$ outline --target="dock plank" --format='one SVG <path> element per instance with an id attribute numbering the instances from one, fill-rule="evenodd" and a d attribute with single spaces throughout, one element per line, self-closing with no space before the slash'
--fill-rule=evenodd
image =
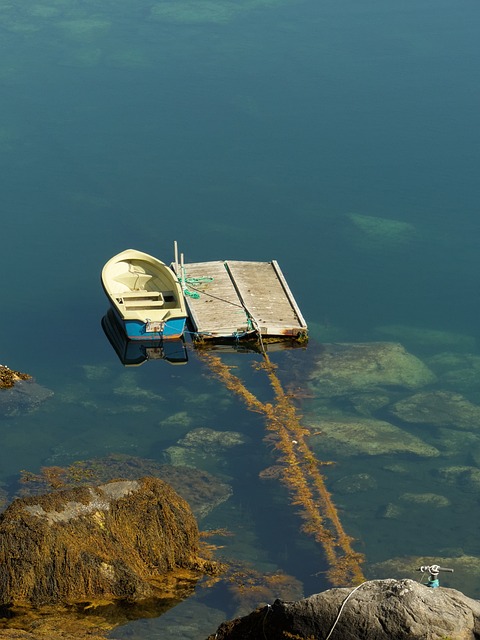
<path id="1" fill-rule="evenodd" d="M 289 288 L 277 262 L 262 262 L 232 261 L 231 260 L 185 264 L 186 289 L 199 294 L 198 298 L 186 296 L 189 317 L 194 332 L 207 338 L 228 338 L 252 330 L 252 323 L 248 320 L 250 315 L 263 336 L 296 336 L 307 331 L 307 326 Z M 209 282 L 201 282 L 202 277 L 213 279 Z"/>
<path id="2" fill-rule="evenodd" d="M 207 337 L 228 337 L 233 335 L 237 332 L 243 332 L 247 330 L 247 315 L 239 299 L 238 294 L 224 265 L 224 261 L 212 261 L 214 262 L 191 263 L 184 265 L 185 272 L 187 280 L 186 289 L 200 295 L 198 299 L 186 296 L 187 306 L 192 326 L 194 331 Z M 212 278 L 212 282 L 200 282 L 194 285 L 189 283 L 189 280 L 204 278 Z"/>
<path id="3" fill-rule="evenodd" d="M 227 261 L 227 267 L 238 291 L 240 299 L 259 325 L 263 335 L 287 335 L 307 328 L 302 318 L 298 315 L 296 305 L 292 305 L 293 297 L 289 289 L 285 289 L 284 284 L 279 276 L 280 270 L 275 268 L 275 264 L 268 262 L 263 263 L 258 262 Z"/>

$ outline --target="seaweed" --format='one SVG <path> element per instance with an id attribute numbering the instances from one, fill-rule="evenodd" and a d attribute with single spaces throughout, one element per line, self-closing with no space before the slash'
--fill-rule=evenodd
<path id="1" fill-rule="evenodd" d="M 214 356 L 204 350 L 197 354 L 225 386 L 243 399 L 249 409 L 264 415 L 266 419 L 267 440 L 278 453 L 278 465 L 265 471 L 261 476 L 278 478 L 289 490 L 292 505 L 298 508 L 299 515 L 303 522 L 301 530 L 315 539 L 322 547 L 330 568 L 327 573 L 327 578 L 333 586 L 352 584 L 359 584 L 365 580 L 360 566 L 364 561 L 364 556 L 353 549 L 352 544 L 354 539 L 345 532 L 331 495 L 326 487 L 324 475 L 320 472 L 320 468 L 333 463 L 318 461 L 305 439 L 311 432 L 301 424 L 301 418 L 296 409 L 291 398 L 284 390 L 276 372 L 276 367 L 270 360 L 267 354 L 263 351 L 263 362 L 255 365 L 258 369 L 263 369 L 266 373 L 274 393 L 274 403 L 262 403 L 244 384 L 218 356 Z"/>

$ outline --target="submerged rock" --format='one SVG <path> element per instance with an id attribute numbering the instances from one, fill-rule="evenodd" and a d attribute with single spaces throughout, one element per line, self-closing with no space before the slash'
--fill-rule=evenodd
<path id="1" fill-rule="evenodd" d="M 61 491 L 34 497 L 15 500 L 0 517 L 0 606 L 37 606 L 105 601 L 124 599 L 133 601 L 165 596 L 165 575 L 170 581 L 168 588 L 170 593 L 177 573 L 184 578 L 189 575 L 192 580 L 213 566 L 199 557 L 199 534 L 195 519 L 187 503 L 166 483 L 156 478 L 146 477 L 139 480 L 120 480 L 101 485 Z"/>
<path id="2" fill-rule="evenodd" d="M 450 500 L 446 497 L 438 494 L 426 492 L 428 493 L 404 493 L 400 495 L 399 499 L 405 502 L 413 505 L 426 506 L 437 508 L 441 508 L 450 506 Z"/>
<path id="3" fill-rule="evenodd" d="M 218 451 L 220 449 L 225 449 L 245 443 L 245 438 L 240 432 L 224 431 L 219 431 L 204 427 L 195 429 L 189 432 L 185 437 L 178 441 L 178 445 L 204 451 L 207 453 Z"/>
<path id="4" fill-rule="evenodd" d="M 441 350 L 448 349 L 453 349 L 457 352 L 471 351 L 475 349 L 476 341 L 474 337 L 467 335 L 436 329 L 428 329 L 403 325 L 384 325 L 376 328 L 376 332 L 390 339 L 396 340 L 411 347 L 432 350 L 437 353 Z"/>
<path id="5" fill-rule="evenodd" d="M 432 383 L 437 379 L 429 368 L 418 358 L 407 352 L 399 343 L 379 342 L 378 343 L 326 344 L 316 360 L 315 368 L 309 379 L 309 386 L 317 397 L 332 397 L 353 394 L 389 387 L 399 387 L 409 389 L 417 389 Z"/>
<path id="6" fill-rule="evenodd" d="M 381 392 L 379 393 L 362 393 L 349 396 L 350 403 L 357 413 L 364 416 L 371 416 L 381 409 L 387 406 L 391 400 L 388 394 Z"/>
<path id="7" fill-rule="evenodd" d="M 32 412 L 39 408 L 41 404 L 54 395 L 52 391 L 40 385 L 28 378 L 20 378 L 13 383 L 15 384 L 6 388 L 0 389 L 0 415 L 11 417 Z"/>
<path id="8" fill-rule="evenodd" d="M 374 477 L 366 473 L 360 473 L 358 474 L 345 476 L 336 481 L 333 486 L 334 493 L 349 494 L 368 491 L 377 488 L 377 482 Z"/>
<path id="9" fill-rule="evenodd" d="M 415 237 L 416 233 L 416 228 L 410 223 L 394 219 L 351 213 L 347 217 L 351 224 L 358 232 L 358 241 L 367 246 L 377 246 L 384 250 L 386 246 L 390 247 L 403 244 Z"/>
<path id="10" fill-rule="evenodd" d="M 404 509 L 394 503 L 389 502 L 386 505 L 382 505 L 379 509 L 377 513 L 377 517 L 383 519 L 393 520 L 397 520 L 404 517 Z"/>
<path id="11" fill-rule="evenodd" d="M 466 451 L 475 461 L 475 452 L 479 450 L 480 444 L 480 428 L 475 432 L 452 428 L 443 428 L 439 427 L 437 432 L 438 440 L 436 440 L 436 444 L 441 451 L 443 456 L 455 456 L 459 454 L 463 457 Z"/>
<path id="12" fill-rule="evenodd" d="M 428 364 L 437 375 L 442 386 L 446 388 L 478 395 L 478 380 L 480 373 L 480 356 L 470 353 L 444 352 L 435 355 L 428 359 Z"/>
<path id="13" fill-rule="evenodd" d="M 219 431 L 204 427 L 195 429 L 188 433 L 173 446 L 169 447 L 165 450 L 165 456 L 169 463 L 175 466 L 197 467 L 209 462 L 214 467 L 225 466 L 226 462 L 222 458 L 225 451 L 235 446 L 245 443 L 245 438 L 240 432 L 223 431 Z"/>
<path id="14" fill-rule="evenodd" d="M 389 410 L 393 415 L 405 422 L 420 424 L 428 424 L 440 427 L 454 427 L 469 430 L 480 427 L 480 406 L 474 405 L 462 395 L 448 391 L 432 391 L 428 392 L 420 392 L 396 402 Z"/>
<path id="15" fill-rule="evenodd" d="M 272 604 L 255 610 L 247 616 L 223 623 L 207 640 L 263 640 L 267 638 L 327 638 L 333 629 L 332 637 L 344 640 L 437 640 L 447 637 L 454 640 L 477 637 L 480 632 L 480 603 L 453 589 L 433 589 L 409 579 L 398 580 L 386 579 L 365 582 L 356 588 L 336 588 L 293 602 L 277 600 Z"/>
<path id="16" fill-rule="evenodd" d="M 194 418 L 186 411 L 180 411 L 170 415 L 166 418 L 160 421 L 160 425 L 165 426 L 171 426 L 188 427 L 194 422 Z"/>
<path id="17" fill-rule="evenodd" d="M 40 474 L 22 473 L 21 481 L 22 485 L 19 496 L 23 497 L 45 493 L 54 489 L 67 489 L 99 483 L 105 483 L 118 478 L 135 480 L 143 476 L 154 476 L 168 483 L 188 502 L 196 518 L 202 519 L 232 495 L 232 489 L 230 485 L 208 472 L 190 467 L 177 467 L 138 457 L 119 454 L 82 461 L 78 461 L 67 467 L 50 466 L 43 467 Z"/>
<path id="18" fill-rule="evenodd" d="M 334 452 L 341 455 L 385 455 L 401 453 L 410 453 L 424 457 L 435 457 L 439 455 L 439 450 L 409 433 L 385 421 L 369 418 L 351 416 L 339 417 L 332 419 L 319 417 L 315 420 L 311 419 L 307 420 L 308 425 L 316 432 L 321 434 L 318 438 L 312 439 L 312 445 L 314 449 L 320 448 L 323 454 L 325 450 Z"/>
<path id="19" fill-rule="evenodd" d="M 436 472 L 437 477 L 451 485 L 457 485 L 458 488 L 469 493 L 478 493 L 480 490 L 480 469 L 476 467 L 464 466 L 452 466 L 439 468 Z"/>

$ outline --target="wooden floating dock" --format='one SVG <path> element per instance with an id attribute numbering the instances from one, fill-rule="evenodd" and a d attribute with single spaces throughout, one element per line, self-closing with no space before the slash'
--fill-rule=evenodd
<path id="1" fill-rule="evenodd" d="M 216 261 L 184 264 L 182 255 L 182 264 L 175 263 L 174 268 L 181 278 L 187 304 L 190 325 L 195 339 L 206 341 L 240 339 L 260 333 L 263 338 L 276 337 L 286 339 L 304 340 L 307 336 L 307 325 L 277 262 Z"/>

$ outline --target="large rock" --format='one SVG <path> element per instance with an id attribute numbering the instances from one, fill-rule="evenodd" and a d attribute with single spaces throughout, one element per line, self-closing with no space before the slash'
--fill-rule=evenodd
<path id="1" fill-rule="evenodd" d="M 393 415 L 407 423 L 425 424 L 442 427 L 453 427 L 468 430 L 478 429 L 480 422 L 480 406 L 473 404 L 462 395 L 447 390 L 420 392 L 396 402 L 390 410 Z"/>
<path id="2" fill-rule="evenodd" d="M 369 392 L 386 387 L 403 388 L 415 390 L 434 382 L 436 378 L 430 369 L 419 359 L 405 350 L 400 344 L 387 342 L 377 342 L 373 343 L 354 343 L 350 344 L 342 343 L 323 345 L 322 351 L 316 360 L 315 369 L 310 376 L 309 383 L 310 387 L 317 397 L 332 397 L 346 395 L 360 392 Z"/>
<path id="3" fill-rule="evenodd" d="M 212 567 L 199 557 L 199 536 L 196 521 L 187 503 L 167 484 L 158 478 L 146 477 L 139 480 L 119 480 L 95 487 L 84 487 L 15 500 L 0 517 L 0 605 L 33 606 L 125 599 L 133 601 L 154 597 L 165 597 L 164 591 L 170 577 L 173 585 L 175 573 L 180 570 L 184 579 L 190 570 L 191 579 Z"/>
<path id="4" fill-rule="evenodd" d="M 223 624 L 208 640 L 263 640 L 267 638 L 327 638 L 332 630 L 332 640 L 438 640 L 442 639 L 463 640 L 480 637 L 480 602 L 473 600 L 456 590 L 440 588 L 433 589 L 409 579 L 400 580 L 386 579 L 365 582 L 354 590 L 347 588 L 332 589 L 299 601 L 287 602 L 276 600 L 273 604 L 258 609 L 247 616 Z"/>
<path id="5" fill-rule="evenodd" d="M 315 432 L 320 432 L 320 438 L 312 438 L 312 448 L 320 453 L 327 451 L 339 455 L 355 456 L 362 455 L 390 455 L 402 453 L 409 453 L 424 457 L 436 457 L 441 454 L 437 449 L 419 438 L 386 421 L 382 420 L 345 415 L 344 417 L 339 416 L 332 419 L 328 417 L 317 416 L 306 419 L 306 424 Z"/>

